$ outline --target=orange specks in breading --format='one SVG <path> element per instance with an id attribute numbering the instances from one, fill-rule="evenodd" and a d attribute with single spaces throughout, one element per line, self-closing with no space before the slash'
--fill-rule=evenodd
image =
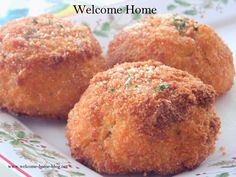
<path id="1" fill-rule="evenodd" d="M 58 118 L 67 118 L 67 113 L 79 99 L 81 95 L 88 85 L 90 80 L 94 74 L 105 69 L 104 61 L 101 55 L 102 51 L 100 46 L 88 26 L 79 25 L 63 19 L 57 18 L 51 15 L 42 15 L 37 17 L 27 17 L 15 20 L 5 25 L 0 28 L 0 69 L 0 106 L 10 111 L 21 113 L 33 116 L 38 116 Z"/>
<path id="2" fill-rule="evenodd" d="M 110 66 L 125 62 L 145 61 L 150 59 L 162 62 L 163 63 L 172 67 L 186 71 L 195 76 L 200 78 L 204 83 L 212 85 L 219 95 L 222 94 L 231 88 L 235 72 L 233 62 L 232 54 L 229 48 L 210 26 L 201 24 L 194 20 L 183 16 L 171 15 L 159 15 L 157 16 L 150 16 L 144 17 L 137 23 L 126 27 L 113 38 L 109 45 L 108 56 L 108 62 Z"/>
<path id="3" fill-rule="evenodd" d="M 186 72 L 169 67 L 153 61 L 124 63 L 106 71 L 96 74 L 90 82 L 90 85 L 83 95 L 80 100 L 70 112 L 67 127 L 67 136 L 73 157 L 83 163 L 101 173 L 112 174 L 142 173 L 146 174 L 153 172 L 165 175 L 175 174 L 187 170 L 194 168 L 200 164 L 214 149 L 216 138 L 220 128 L 220 121 L 214 110 L 213 104 L 215 101 L 216 93 L 212 87 L 204 84 L 201 80 L 194 77 Z"/>

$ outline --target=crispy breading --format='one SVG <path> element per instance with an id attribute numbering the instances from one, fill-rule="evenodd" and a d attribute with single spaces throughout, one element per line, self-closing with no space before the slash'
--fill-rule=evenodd
<path id="1" fill-rule="evenodd" d="M 190 18 L 173 15 L 158 15 L 156 16 L 149 16 L 142 19 L 137 23 L 124 28 L 121 32 L 117 34 L 109 44 L 108 59 L 109 65 L 112 66 L 118 63 L 140 61 L 144 61 L 150 59 L 150 58 L 161 62 L 165 64 L 188 72 L 193 75 L 202 79 L 205 83 L 213 86 L 219 95 L 230 89 L 233 83 L 233 78 L 235 74 L 232 53 L 228 47 L 212 28 L 204 24 L 199 23 Z"/>
<path id="2" fill-rule="evenodd" d="M 146 61 L 142 62 L 124 63 L 106 71 L 96 74 L 90 82 L 89 88 L 85 91 L 80 100 L 70 112 L 67 127 L 67 137 L 71 150 L 72 156 L 76 159 L 101 173 L 110 174 L 122 174 L 142 172 L 154 172 L 163 175 L 174 174 L 197 167 L 214 150 L 214 146 L 220 127 L 220 121 L 214 110 L 213 104 L 215 101 L 216 94 L 212 86 L 204 84 L 200 79 L 194 77 L 186 72 L 169 67 L 155 61 Z"/>
<path id="3" fill-rule="evenodd" d="M 8 111 L 25 114 L 32 116 L 39 116 L 53 118 L 66 118 L 69 111 L 79 99 L 84 90 L 88 87 L 89 81 L 95 73 L 104 69 L 104 60 L 101 56 L 102 51 L 98 42 L 94 37 L 90 29 L 86 26 L 74 24 L 72 22 L 57 18 L 48 14 L 35 17 L 28 17 L 14 20 L 5 25 L 0 28 L 0 106 Z"/>

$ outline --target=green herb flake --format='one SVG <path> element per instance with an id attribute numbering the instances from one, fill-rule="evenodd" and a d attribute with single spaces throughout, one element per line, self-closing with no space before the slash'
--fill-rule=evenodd
<path id="1" fill-rule="evenodd" d="M 156 93 L 159 93 L 163 91 L 168 88 L 169 88 L 169 84 L 167 83 L 161 83 L 155 90 Z"/>
<path id="2" fill-rule="evenodd" d="M 111 88 L 109 91 L 109 93 L 111 93 L 115 92 L 115 88 Z"/>
<path id="3" fill-rule="evenodd" d="M 176 28 L 179 32 L 181 32 L 185 30 L 187 26 L 186 21 L 183 19 L 181 19 L 174 17 L 174 24 Z"/>

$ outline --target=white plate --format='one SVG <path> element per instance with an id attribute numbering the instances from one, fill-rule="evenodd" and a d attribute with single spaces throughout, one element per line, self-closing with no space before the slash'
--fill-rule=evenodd
<path id="1" fill-rule="evenodd" d="M 221 133 L 216 145 L 216 149 L 214 153 L 196 169 L 189 172 L 182 173 L 176 176 L 182 177 L 193 176 L 208 176 L 221 177 L 236 176 L 236 121 L 235 117 L 236 113 L 236 86 L 234 85 L 231 90 L 221 97 L 217 99 L 216 107 L 222 123 Z M 236 49 L 236 44 L 235 40 L 236 32 L 236 10 L 235 12 L 236 2 L 233 0 L 227 0 L 187 1 L 190 5 L 186 6 L 181 6 L 181 3 L 177 3 L 173 0 L 162 1 L 160 0 L 137 0 L 135 1 L 129 1 L 125 3 L 116 4 L 116 6 L 120 6 L 128 4 L 134 4 L 141 7 L 157 7 L 158 12 L 174 12 L 183 13 L 191 9 L 197 9 L 194 18 L 204 23 L 206 23 L 214 27 L 215 29 L 228 45 L 233 53 L 235 59 Z M 66 18 L 79 22 L 85 22 L 90 25 L 98 39 L 101 43 L 105 52 L 108 43 L 114 34 L 116 34 L 119 29 L 128 24 L 136 21 L 137 16 L 127 15 L 113 15 L 114 18 L 111 18 L 107 15 L 75 15 Z M 48 142 L 68 157 L 70 157 L 70 153 L 65 136 L 65 131 L 66 121 L 54 121 L 43 119 L 26 118 L 22 117 L 17 119 L 19 120 L 28 127 L 35 133 L 41 136 L 44 140 Z M 177 6 L 173 11 L 166 10 L 170 4 Z M 224 156 L 220 150 L 221 146 L 225 148 L 226 153 Z M 102 27 L 104 23 L 108 23 L 110 27 L 109 29 Z M 91 171 L 85 168 L 85 171 L 89 173 Z M 221 10 L 216 10 L 219 6 Z M 96 176 L 94 173 L 92 176 Z"/>

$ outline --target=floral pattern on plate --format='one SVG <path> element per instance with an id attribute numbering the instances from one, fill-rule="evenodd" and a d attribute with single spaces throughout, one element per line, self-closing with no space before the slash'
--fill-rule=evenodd
<path id="1" fill-rule="evenodd" d="M 43 168 L 29 171 L 29 173 L 37 177 L 42 176 L 48 177 L 83 176 L 96 177 L 100 175 L 76 162 L 54 149 L 37 135 L 28 130 L 28 129 L 15 118 L 4 113 L 0 113 L 0 154 L 5 155 L 16 163 L 23 164 L 38 165 L 40 164 L 61 165 L 61 169 L 55 168 Z M 57 15 L 57 16 L 66 17 L 75 21 L 83 23 L 90 26 L 92 30 L 101 43 L 104 49 L 106 49 L 108 43 L 114 35 L 126 25 L 136 22 L 142 16 L 137 14 L 126 16 L 113 15 L 93 16 L 88 16 L 85 21 L 84 15 L 76 15 L 73 8 L 67 4 L 74 1 L 64 0 L 57 1 L 53 0 L 43 0 L 44 6 L 38 12 L 37 10 L 38 6 L 32 6 L 32 0 L 22 0 L 21 5 L 9 8 L 0 18 L 0 23 L 3 24 L 10 20 L 24 16 L 31 15 L 36 15 L 42 12 L 51 12 Z M 214 15 L 219 14 L 217 15 L 227 14 L 225 8 L 236 4 L 236 0 L 185 0 L 170 0 L 159 2 L 156 0 L 145 1 L 149 6 L 153 4 L 157 5 L 161 4 L 162 12 L 179 13 L 184 14 L 189 16 L 193 16 L 197 19 L 208 19 L 209 15 L 208 12 L 215 11 Z M 176 175 L 182 177 L 182 176 L 223 177 L 236 176 L 236 152 L 233 154 L 229 154 L 207 162 L 207 168 L 200 169 L 201 173 L 189 172 Z M 117 4 L 122 7 L 127 3 Z M 16 6 L 20 2 L 15 0 Z M 136 1 L 127 1 L 131 4 Z M 143 1 L 138 1 L 139 6 Z"/>
<path id="2" fill-rule="evenodd" d="M 88 176 L 83 172 L 81 170 L 80 165 L 79 165 L 69 158 L 54 149 L 37 135 L 30 131 L 23 125 L 17 120 L 8 116 L 4 119 L 6 113 L 0 113 L 1 118 L 0 121 L 0 145 L 2 149 L 0 149 L 0 153 L 7 157 L 10 154 L 2 152 L 3 148 L 7 149 L 6 144 L 11 146 L 16 156 L 17 156 L 21 159 L 24 159 L 24 161 L 18 161 L 14 162 L 17 166 L 10 166 L 7 168 L 23 168 L 26 172 L 28 167 L 35 168 L 41 172 L 42 176 L 47 177 L 67 177 L 72 176 L 70 177 Z M 16 159 L 10 159 L 14 161 Z"/>

